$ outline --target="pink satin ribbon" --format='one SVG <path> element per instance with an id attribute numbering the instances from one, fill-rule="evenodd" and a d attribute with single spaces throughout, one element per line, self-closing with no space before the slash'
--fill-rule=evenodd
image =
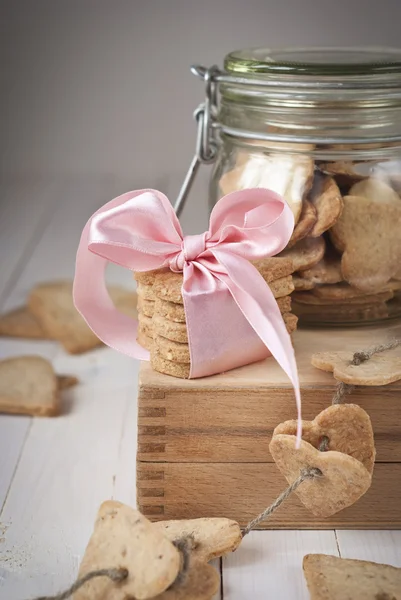
<path id="1" fill-rule="evenodd" d="M 173 272 L 183 272 L 182 294 L 186 316 L 191 363 L 190 377 L 195 378 L 219 373 L 263 359 L 271 353 L 286 373 L 294 387 L 298 410 L 298 440 L 300 436 L 300 419 L 301 403 L 297 369 L 292 344 L 273 294 L 258 271 L 249 261 L 276 255 L 286 246 L 292 233 L 294 224 L 292 212 L 284 200 L 272 191 L 259 188 L 234 192 L 222 198 L 213 209 L 208 232 L 199 235 L 183 236 L 180 224 L 168 199 L 161 193 L 152 189 L 130 192 L 116 198 L 98 210 L 85 225 L 78 248 L 74 286 L 74 298 L 75 306 L 98 337 L 107 345 L 125 354 L 141 360 L 149 360 L 149 353 L 136 342 L 137 322 L 117 311 L 108 294 L 104 279 L 105 267 L 109 261 L 136 271 L 147 271 L 168 266 Z"/>

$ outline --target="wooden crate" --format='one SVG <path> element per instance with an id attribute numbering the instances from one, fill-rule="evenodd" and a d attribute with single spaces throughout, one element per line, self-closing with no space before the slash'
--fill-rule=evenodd
<path id="1" fill-rule="evenodd" d="M 278 470 L 269 452 L 269 444 L 273 430 L 280 422 L 297 417 L 293 390 L 286 377 L 274 360 L 270 359 L 223 374 L 198 380 L 181 380 L 153 372 L 148 363 L 141 364 L 139 384 L 137 478 L 138 505 L 144 514 L 153 520 L 210 516 L 230 517 L 244 524 L 272 502 L 287 485 L 286 480 Z M 358 387 L 348 400 L 362 406 L 370 415 L 374 429 L 377 454 L 372 486 L 368 493 L 353 506 L 324 521 L 312 516 L 294 494 L 261 528 L 401 528 L 401 382 L 377 388 Z M 311 367 L 310 358 L 314 352 L 333 350 L 357 350 L 401 334 L 401 322 L 390 325 L 355 329 L 300 330 L 293 336 L 301 383 L 304 419 L 312 419 L 330 404 L 335 387 L 334 376 Z"/>

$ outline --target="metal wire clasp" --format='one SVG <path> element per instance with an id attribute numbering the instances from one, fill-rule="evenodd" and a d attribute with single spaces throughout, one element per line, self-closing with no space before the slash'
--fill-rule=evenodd
<path id="1" fill-rule="evenodd" d="M 200 165 L 213 163 L 216 157 L 217 151 L 216 131 L 215 127 L 217 112 L 217 83 L 215 78 L 220 71 L 217 66 L 213 66 L 207 69 L 199 66 L 193 66 L 190 71 L 203 79 L 205 83 L 205 101 L 194 111 L 194 117 L 197 123 L 197 134 L 195 152 L 174 206 L 177 216 L 180 216 L 184 207 Z"/>

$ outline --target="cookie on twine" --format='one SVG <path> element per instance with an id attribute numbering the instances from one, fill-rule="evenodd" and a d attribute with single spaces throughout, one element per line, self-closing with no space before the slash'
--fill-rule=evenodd
<path id="1" fill-rule="evenodd" d="M 154 523 L 153 527 L 162 531 L 166 537 L 172 541 L 183 538 L 189 537 L 192 541 L 192 559 L 207 562 L 224 555 L 237 549 L 242 539 L 241 531 L 237 522 L 226 518 L 198 518 L 196 519 L 161 521 Z"/>
<path id="2" fill-rule="evenodd" d="M 373 431 L 369 415 L 360 406 L 353 404 L 339 404 L 330 406 L 317 415 L 313 421 L 302 421 L 302 439 L 318 449 L 330 450 L 343 453 L 356 459 L 364 465 L 371 475 L 373 471 L 376 452 L 375 449 Z M 295 436 L 297 429 L 297 421 L 291 420 L 282 423 L 276 427 L 273 433 L 273 440 L 276 435 L 281 434 Z"/>
<path id="3" fill-rule="evenodd" d="M 394 340 L 385 344 L 374 347 L 365 352 L 357 353 L 346 351 L 317 353 L 313 355 L 311 361 L 313 366 L 325 371 L 333 372 L 334 378 L 347 384 L 353 385 L 374 386 L 379 386 L 386 385 L 401 379 L 401 353 L 399 340 Z M 355 361 L 355 357 L 359 355 L 359 359 Z M 380 354 L 386 350 L 385 354 Z"/>
<path id="4" fill-rule="evenodd" d="M 298 449 L 296 447 L 296 436 L 279 434 L 273 437 L 269 447 L 271 454 L 279 469 L 290 484 L 298 479 L 302 472 L 312 467 L 320 471 L 322 476 L 312 480 L 306 480 L 295 491 L 305 507 L 318 517 L 328 517 L 353 504 L 368 490 L 371 484 L 371 475 L 364 465 L 356 459 L 343 453 L 335 451 L 320 451 L 306 441 L 302 440 Z"/>

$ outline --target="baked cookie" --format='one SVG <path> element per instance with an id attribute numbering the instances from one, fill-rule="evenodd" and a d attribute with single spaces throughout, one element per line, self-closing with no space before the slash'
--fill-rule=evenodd
<path id="1" fill-rule="evenodd" d="M 261 274 L 266 282 L 269 283 L 278 279 L 291 275 L 294 271 L 294 266 L 291 258 L 277 257 L 268 257 L 251 262 Z"/>
<path id="2" fill-rule="evenodd" d="M 72 354 L 77 354 L 99 347 L 102 343 L 89 327 L 74 306 L 72 294 L 72 282 L 65 281 L 40 284 L 31 291 L 28 302 L 29 310 L 37 321 L 42 329 L 50 338 L 58 341 L 62 344 L 66 351 Z M 118 310 L 133 318 L 137 316 L 135 292 L 114 286 L 110 286 L 109 291 L 110 295 Z"/>
<path id="3" fill-rule="evenodd" d="M 314 227 L 316 223 L 317 219 L 317 212 L 315 206 L 308 200 L 304 199 L 301 213 L 300 218 L 298 222 L 295 226 L 293 233 L 289 242 L 287 246 L 288 248 L 292 247 L 295 243 L 304 238 L 309 234 Z"/>
<path id="4" fill-rule="evenodd" d="M 157 347 L 153 347 L 150 357 L 151 366 L 154 370 L 168 375 L 180 378 L 188 379 L 190 374 L 190 366 L 189 362 L 185 363 L 174 362 L 165 358 L 166 357 L 162 356 Z"/>
<path id="5" fill-rule="evenodd" d="M 14 337 L 30 339 L 51 339 L 50 335 L 43 331 L 39 323 L 26 307 L 20 307 L 22 308 L 15 309 L 0 316 L 0 336 Z"/>
<path id="6" fill-rule="evenodd" d="M 309 554 L 304 557 L 303 564 L 303 569 L 311 600 L 399 600 L 401 596 L 401 569 L 393 566 L 358 560 L 342 558 L 320 554 Z"/>
<path id="7" fill-rule="evenodd" d="M 299 273 L 299 277 L 304 280 L 306 286 L 307 282 L 312 286 L 309 288 L 305 287 L 302 289 L 311 289 L 317 285 L 328 284 L 335 284 L 339 283 L 343 280 L 341 270 L 341 257 L 337 256 L 330 256 L 327 252 L 324 257 L 315 265 Z M 298 289 L 301 289 L 301 283 L 299 283 Z"/>
<path id="8" fill-rule="evenodd" d="M 291 259 L 293 263 L 295 272 L 306 270 L 318 263 L 323 257 L 325 253 L 326 245 L 323 237 L 313 238 L 307 237 L 298 242 L 292 247 L 281 252 L 279 256 Z"/>
<path id="9" fill-rule="evenodd" d="M 155 295 L 153 289 L 153 284 L 149 285 L 138 282 L 137 285 L 137 295 L 144 300 L 155 301 Z"/>
<path id="10" fill-rule="evenodd" d="M 290 295 L 294 290 L 294 286 L 292 276 L 287 276 L 273 281 L 268 284 L 275 298 L 277 299 Z"/>
<path id="11" fill-rule="evenodd" d="M 394 204 L 399 207 L 401 203 L 401 199 L 398 194 L 394 191 L 390 185 L 384 181 L 376 178 L 368 178 L 353 185 L 349 192 L 350 196 L 362 197 L 373 202 L 378 202 L 382 204 Z"/>
<path id="12" fill-rule="evenodd" d="M 311 280 L 304 278 L 297 274 L 296 274 L 294 275 L 293 276 L 293 282 L 295 291 L 308 291 L 312 290 L 315 286 L 315 285 Z"/>
<path id="13" fill-rule="evenodd" d="M 357 365 L 352 364 L 353 352 L 346 351 L 317 353 L 313 355 L 311 361 L 313 366 L 325 371 L 332 372 L 335 379 L 351 385 L 372 386 L 383 386 L 401 380 L 401 350 L 398 346 L 397 348 L 387 350 L 385 353 L 373 355 L 370 360 Z"/>
<path id="14" fill-rule="evenodd" d="M 152 338 L 153 334 L 153 318 L 140 313 L 138 316 L 138 320 L 139 324 L 138 330 L 144 334 Z"/>
<path id="15" fill-rule="evenodd" d="M 283 319 L 287 329 L 288 333 L 291 334 L 297 329 L 298 318 L 295 314 L 289 313 L 284 313 L 283 315 Z"/>
<path id="16" fill-rule="evenodd" d="M 330 231 L 331 238 L 336 248 L 343 253 L 341 261 L 341 269 L 343 277 L 350 285 L 363 291 L 373 293 L 383 288 L 400 270 L 401 258 L 401 239 L 399 234 L 401 223 L 401 198 L 397 204 L 391 200 L 379 201 L 357 196 L 345 196 L 344 201 L 344 208 L 340 218 Z"/>
<path id="17" fill-rule="evenodd" d="M 372 425 L 369 415 L 359 406 L 354 404 L 340 404 L 330 406 L 317 415 L 313 421 L 302 421 L 302 439 L 319 449 L 324 438 L 328 439 L 326 449 L 344 453 L 355 458 L 363 464 L 372 475 L 376 455 Z M 295 436 L 297 431 L 297 420 L 291 420 L 280 424 L 275 429 L 272 436 L 282 434 Z M 312 365 L 315 360 L 312 356 Z"/>
<path id="18" fill-rule="evenodd" d="M 58 391 L 63 385 L 61 381 L 60 386 L 51 364 L 45 359 L 39 356 L 21 356 L 0 361 L 0 413 L 21 414 L 35 416 L 53 416 L 58 414 L 60 409 L 58 397 Z"/>
<path id="19" fill-rule="evenodd" d="M 237 522 L 226 518 L 197 518 L 199 519 L 179 520 L 171 520 L 154 523 L 154 527 L 160 529 L 166 537 L 172 541 L 184 538 L 189 537 L 193 540 L 193 549 L 191 554 L 194 560 L 204 562 L 208 562 L 214 559 L 225 555 L 236 550 L 242 540 L 241 530 Z"/>
<path id="20" fill-rule="evenodd" d="M 141 331 L 138 330 L 137 337 L 137 342 L 144 348 L 150 351 L 152 350 L 153 346 L 153 337 L 147 335 Z"/>
<path id="21" fill-rule="evenodd" d="M 360 497 L 366 493 L 371 484 L 371 475 L 364 465 L 358 460 L 344 453 L 335 451 L 320 451 L 306 441 L 301 440 L 300 447 L 296 448 L 296 436 L 280 434 L 275 434 L 272 439 L 269 446 L 271 454 L 279 469 L 286 478 L 289 484 L 293 483 L 305 469 L 314 468 L 320 470 L 321 476 L 305 481 L 294 491 L 307 509 L 311 511 L 313 515 L 324 518 L 328 517 L 355 503 Z"/>
<path id="22" fill-rule="evenodd" d="M 353 184 L 362 180 L 368 177 L 370 172 L 370 167 L 368 163 L 364 162 L 340 161 L 332 161 L 334 162 L 320 163 L 318 165 L 319 171 L 333 177 L 340 188 L 348 191 Z"/>
<path id="23" fill-rule="evenodd" d="M 153 330 L 155 334 L 163 337 L 169 340 L 175 341 L 179 343 L 186 344 L 188 343 L 188 337 L 186 323 L 175 322 L 168 319 L 156 313 L 153 318 Z"/>
<path id="24" fill-rule="evenodd" d="M 152 286 L 154 282 L 157 275 L 164 272 L 168 272 L 169 270 L 168 268 L 164 268 L 162 269 L 158 269 L 150 271 L 144 271 L 140 272 L 138 271 L 134 272 L 134 279 L 139 283 Z"/>
<path id="25" fill-rule="evenodd" d="M 185 312 L 183 304 L 179 304 L 167 301 L 160 298 L 156 298 L 154 309 L 154 313 L 161 317 L 177 323 L 185 323 L 186 321 Z"/>
<path id="26" fill-rule="evenodd" d="M 184 343 L 180 343 L 170 340 L 159 335 L 155 333 L 154 338 L 154 346 L 157 350 L 161 357 L 165 358 L 167 360 L 179 363 L 190 363 L 190 355 L 189 348 L 188 344 Z"/>
<path id="27" fill-rule="evenodd" d="M 316 220 L 309 233 L 310 237 L 319 237 L 326 231 L 336 223 L 343 209 L 343 199 L 339 188 L 334 179 L 328 176 L 324 177 L 320 176 L 316 176 L 311 190 L 309 195 L 309 199 L 316 212 Z"/>
<path id="28" fill-rule="evenodd" d="M 183 304 L 181 288 L 182 289 L 183 278 L 182 273 L 175 273 L 170 271 L 158 275 L 153 286 L 153 290 L 156 297 L 166 301 L 178 304 Z"/>
<path id="29" fill-rule="evenodd" d="M 286 313 L 291 312 L 291 296 L 286 296 L 282 297 L 276 298 L 276 301 L 281 313 Z"/>
<path id="30" fill-rule="evenodd" d="M 144 298 L 138 297 L 137 304 L 137 306 L 138 314 L 142 314 L 148 317 L 152 317 L 155 311 L 155 302 L 157 301 L 147 300 L 142 299 Z"/>

